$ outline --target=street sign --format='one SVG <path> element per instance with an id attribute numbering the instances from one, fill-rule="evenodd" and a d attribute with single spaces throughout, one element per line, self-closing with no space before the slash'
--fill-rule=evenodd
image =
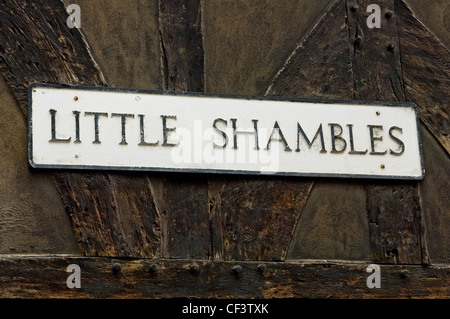
<path id="1" fill-rule="evenodd" d="M 305 176 L 405 179 L 423 179 L 424 170 L 417 111 L 417 107 L 410 103 L 348 101 L 327 101 L 286 98 L 231 96 L 160 91 L 149 91 L 86 87 L 72 87 L 44 84 L 33 84 L 29 90 L 29 161 L 32 167 L 55 169 L 93 169 L 180 172 Z"/>

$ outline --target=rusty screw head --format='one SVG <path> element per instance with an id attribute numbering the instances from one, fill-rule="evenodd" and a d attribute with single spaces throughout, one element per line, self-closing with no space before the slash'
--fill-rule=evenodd
<path id="1" fill-rule="evenodd" d="M 194 263 L 190 265 L 190 272 L 194 273 L 198 273 L 200 270 L 200 268 L 198 264 L 196 263 Z"/>
<path id="2" fill-rule="evenodd" d="M 392 10 L 388 10 L 385 14 L 385 16 L 388 20 L 389 19 L 393 16 L 394 12 Z"/>
<path id="3" fill-rule="evenodd" d="M 149 272 L 154 274 L 155 273 L 158 271 L 158 265 L 154 264 L 151 264 L 149 268 L 148 267 Z"/>
<path id="4" fill-rule="evenodd" d="M 78 97 L 76 96 L 75 95 L 73 99 L 75 100 L 73 101 L 78 101 Z"/>
<path id="5" fill-rule="evenodd" d="M 267 268 L 265 264 L 259 264 L 257 267 L 258 271 L 262 273 L 267 269 L 265 268 Z"/>
<path id="6" fill-rule="evenodd" d="M 112 269 L 114 273 L 117 273 L 121 271 L 121 264 L 118 262 L 114 262 L 112 265 Z"/>
<path id="7" fill-rule="evenodd" d="M 396 46 L 392 43 L 391 43 L 387 46 L 387 50 L 391 52 L 394 51 L 395 47 Z"/>
<path id="8" fill-rule="evenodd" d="M 242 271 L 242 267 L 239 265 L 237 265 L 232 268 L 234 274 L 237 275 L 241 273 Z"/>
<path id="9" fill-rule="evenodd" d="M 410 274 L 410 273 L 407 269 L 403 269 L 402 271 L 401 269 L 400 276 L 403 279 L 409 278 Z"/>
<path id="10" fill-rule="evenodd" d="M 383 165 L 382 163 L 380 166 L 381 169 L 384 169 L 385 167 L 384 163 Z"/>

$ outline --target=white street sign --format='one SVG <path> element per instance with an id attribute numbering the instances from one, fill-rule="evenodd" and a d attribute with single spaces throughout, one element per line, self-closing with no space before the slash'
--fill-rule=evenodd
<path id="1" fill-rule="evenodd" d="M 34 168 L 131 170 L 154 171 L 179 171 L 204 173 L 251 174 L 274 174 L 278 175 L 408 179 L 423 179 L 424 171 L 417 112 L 417 107 L 410 103 L 392 103 L 349 101 L 326 101 L 261 97 L 223 96 L 200 94 L 84 87 L 66 87 L 55 85 L 35 84 L 29 88 L 29 162 Z"/>

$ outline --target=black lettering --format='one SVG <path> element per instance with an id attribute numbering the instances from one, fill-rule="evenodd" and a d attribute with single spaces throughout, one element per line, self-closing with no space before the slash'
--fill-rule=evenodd
<path id="1" fill-rule="evenodd" d="M 354 148 L 353 128 L 353 124 L 347 124 L 347 125 L 349 129 L 350 148 L 349 154 L 358 154 L 363 155 L 367 153 L 368 152 L 367 148 L 365 151 L 356 151 Z"/>
<path id="2" fill-rule="evenodd" d="M 218 145 L 215 143 L 213 143 L 215 149 L 216 148 L 225 148 L 227 145 L 229 140 L 227 134 L 216 127 L 217 122 L 221 122 L 227 125 L 227 121 L 221 118 L 218 118 L 214 120 L 213 124 L 213 128 L 220 134 L 221 134 L 224 139 L 224 144 L 222 145 Z"/>
<path id="3" fill-rule="evenodd" d="M 237 149 L 238 148 L 237 143 L 237 134 L 254 134 L 255 140 L 255 145 L 254 149 L 257 150 L 259 150 L 258 131 L 258 125 L 257 127 L 258 120 L 252 120 L 254 129 L 253 132 L 241 131 L 239 131 L 238 132 L 236 123 L 237 119 L 230 119 L 232 123 L 233 133 L 233 149 Z"/>
<path id="4" fill-rule="evenodd" d="M 93 115 L 94 117 L 94 122 L 95 138 L 93 142 L 91 143 L 99 144 L 101 143 L 99 139 L 99 126 L 98 124 L 99 116 L 104 116 L 108 117 L 108 113 L 98 112 L 85 112 L 85 116 L 88 115 Z"/>
<path id="5" fill-rule="evenodd" d="M 167 127 L 167 119 L 171 119 L 176 120 L 177 118 L 178 117 L 174 116 L 161 115 L 163 128 L 163 141 L 162 146 L 167 146 L 171 147 L 176 146 L 180 143 L 169 143 L 168 140 L 169 134 L 170 132 L 174 132 L 176 129 L 175 127 L 171 128 Z"/>
<path id="6" fill-rule="evenodd" d="M 343 131 L 342 127 L 338 124 L 334 123 L 329 123 L 330 128 L 331 132 L 331 138 L 332 148 L 331 153 L 342 153 L 346 150 L 347 144 L 347 143 L 344 138 L 341 137 Z M 337 150 L 336 147 L 336 140 L 339 140 L 343 142 L 343 147 L 341 150 Z M 340 131 L 337 135 L 334 127 L 338 127 Z"/>
<path id="7" fill-rule="evenodd" d="M 300 134 L 302 135 L 309 147 L 310 148 L 311 148 L 314 142 L 319 135 L 320 135 L 321 146 L 321 150 L 320 153 L 326 153 L 325 145 L 322 127 L 321 123 L 319 127 L 315 134 L 315 135 L 311 142 L 308 137 L 306 135 L 304 131 L 299 123 L 297 123 L 297 147 L 296 152 L 300 152 L 300 146 L 299 148 L 300 140 Z"/>
<path id="8" fill-rule="evenodd" d="M 112 113 L 111 116 L 112 117 L 120 116 L 121 118 L 121 134 L 122 138 L 120 143 L 118 144 L 122 145 L 126 145 L 128 144 L 126 141 L 126 128 L 125 130 L 126 122 L 126 118 L 128 117 L 133 118 L 136 116 L 133 114 L 113 113 Z"/>
<path id="9" fill-rule="evenodd" d="M 404 153 L 405 149 L 405 146 L 403 142 L 397 137 L 392 134 L 393 129 L 394 130 L 397 130 L 401 132 L 399 133 L 403 133 L 402 128 L 395 126 L 394 126 L 389 129 L 389 135 L 400 147 L 401 151 L 399 152 L 394 152 L 391 148 L 390 150 L 390 154 L 398 156 Z"/>
<path id="10" fill-rule="evenodd" d="M 74 143 L 81 143 L 80 136 L 80 120 L 79 122 L 80 115 L 80 111 L 73 111 L 73 113 L 75 116 L 75 129 L 76 137 Z"/>
<path id="11" fill-rule="evenodd" d="M 380 152 L 375 151 L 375 140 L 381 141 L 384 139 L 380 136 L 378 137 L 374 136 L 374 129 L 376 129 L 382 131 L 383 129 L 383 127 L 379 125 L 368 125 L 370 134 L 371 148 L 370 156 L 371 155 L 384 155 L 388 151 Z"/>
<path id="12" fill-rule="evenodd" d="M 267 144 L 266 150 L 269 150 L 270 148 L 270 144 L 272 140 L 281 141 L 282 141 L 285 147 L 284 151 L 292 151 L 287 142 L 281 130 L 277 121 L 275 123 L 272 131 Z M 279 138 L 275 139 L 274 140 L 273 136 L 275 132 L 278 132 Z"/>
<path id="13" fill-rule="evenodd" d="M 51 114 L 51 140 L 50 138 L 49 142 L 70 142 L 71 138 L 71 137 L 65 139 L 57 138 L 56 135 L 56 115 L 57 111 L 53 109 L 48 110 Z"/>
<path id="14" fill-rule="evenodd" d="M 159 144 L 159 140 L 153 143 L 146 142 L 145 140 L 145 136 L 144 119 L 145 115 L 139 114 L 140 122 L 140 143 L 137 145 L 148 146 L 156 146 Z"/>

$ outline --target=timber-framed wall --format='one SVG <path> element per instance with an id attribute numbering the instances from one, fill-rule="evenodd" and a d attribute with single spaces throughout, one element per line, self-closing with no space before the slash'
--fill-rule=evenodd
<path id="1" fill-rule="evenodd" d="M 368 29 L 366 24 L 368 0 L 285 1 L 270 3 L 259 1 L 132 1 L 126 5 L 121 1 L 74 1 L 81 7 L 81 29 L 67 27 L 66 7 L 71 1 L 15 1 L 0 2 L 0 105 L 3 116 L 0 120 L 2 153 L 0 159 L 2 174 L 0 181 L 0 297 L 9 298 L 298 298 L 449 298 L 450 247 L 449 143 L 450 31 L 445 19 L 450 7 L 444 0 L 435 0 L 426 9 L 416 0 L 381 0 L 376 2 L 382 9 L 381 28 Z M 35 82 L 215 93 L 265 95 L 333 99 L 415 102 L 419 109 L 426 175 L 420 182 L 267 177 L 254 177 L 155 173 L 47 171 L 31 169 L 27 162 L 27 88 Z M 82 269 L 82 289 L 68 289 L 66 266 L 77 263 Z M 381 265 L 383 288 L 369 289 L 366 284 L 368 264 Z"/>

